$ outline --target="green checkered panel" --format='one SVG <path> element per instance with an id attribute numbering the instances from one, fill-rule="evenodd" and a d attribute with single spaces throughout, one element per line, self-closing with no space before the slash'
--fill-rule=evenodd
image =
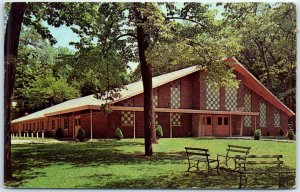
<path id="1" fill-rule="evenodd" d="M 260 125 L 261 127 L 265 127 L 266 125 L 266 103 L 263 101 L 261 101 L 260 104 L 260 116 L 259 114 L 260 121 Z"/>
<path id="2" fill-rule="evenodd" d="M 237 89 L 235 88 L 225 88 L 225 106 L 226 110 L 232 111 L 236 111 L 237 109 Z"/>
<path id="3" fill-rule="evenodd" d="M 280 127 L 281 125 L 280 111 L 277 109 L 274 113 L 274 126 L 276 127 Z"/>
<path id="4" fill-rule="evenodd" d="M 181 125 L 181 115 L 178 113 L 171 113 L 171 117 L 172 125 L 174 126 L 178 125 L 176 126 Z"/>
<path id="5" fill-rule="evenodd" d="M 206 88 L 206 108 L 209 110 L 219 110 L 220 108 L 220 93 L 219 89 L 217 90 L 216 90 L 212 88 L 208 85 Z"/>
<path id="6" fill-rule="evenodd" d="M 175 108 L 176 109 L 180 108 L 180 81 L 178 80 L 174 81 L 171 84 L 171 108 Z"/>

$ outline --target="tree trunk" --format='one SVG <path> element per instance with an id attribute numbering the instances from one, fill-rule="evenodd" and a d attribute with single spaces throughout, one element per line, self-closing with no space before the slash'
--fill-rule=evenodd
<path id="1" fill-rule="evenodd" d="M 150 157 L 153 153 L 152 147 L 152 143 L 156 143 L 156 135 L 154 127 L 154 116 L 152 94 L 152 68 L 151 64 L 147 63 L 146 57 L 145 53 L 148 47 L 148 44 L 145 32 L 142 26 L 138 24 L 137 27 L 137 35 L 138 47 L 141 70 L 144 92 L 144 126 L 145 148 L 145 155 Z M 138 23 L 146 20 L 141 18 L 141 15 L 138 9 L 135 10 Z M 141 5 L 139 2 L 137 6 Z"/>
<path id="2" fill-rule="evenodd" d="M 4 60 L 5 58 L 4 66 L 5 70 L 4 83 L 4 107 L 5 105 L 4 114 L 4 142 L 5 146 L 4 159 L 4 178 L 5 182 L 12 180 L 11 155 L 11 137 L 10 139 L 11 131 L 11 106 L 15 77 L 16 66 L 18 51 L 19 40 L 21 28 L 23 20 L 24 13 L 26 8 L 26 3 L 12 3 L 7 24 L 6 29 L 5 35 L 4 50 Z"/>

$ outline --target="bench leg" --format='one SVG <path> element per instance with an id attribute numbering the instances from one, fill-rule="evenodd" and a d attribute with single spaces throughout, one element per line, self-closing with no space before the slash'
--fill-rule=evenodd
<path id="1" fill-rule="evenodd" d="M 197 171 L 201 171 L 199 169 L 199 160 L 197 163 Z"/>
<path id="2" fill-rule="evenodd" d="M 190 161 L 188 161 L 189 165 L 187 172 L 189 172 L 190 168 L 191 168 L 190 163 Z"/>
<path id="3" fill-rule="evenodd" d="M 242 175 L 243 174 L 239 173 L 240 180 L 239 185 L 239 189 L 241 189 L 242 185 Z"/>

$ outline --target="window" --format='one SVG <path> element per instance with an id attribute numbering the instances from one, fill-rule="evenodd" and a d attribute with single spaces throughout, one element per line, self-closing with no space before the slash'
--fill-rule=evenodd
<path id="1" fill-rule="evenodd" d="M 80 126 L 81 124 L 80 116 L 76 116 L 78 117 L 75 117 L 75 126 Z"/>
<path id="2" fill-rule="evenodd" d="M 275 110 L 274 115 L 274 127 L 280 127 L 281 125 L 281 117 L 280 112 L 277 108 L 277 110 Z"/>
<path id="3" fill-rule="evenodd" d="M 266 103 L 263 101 L 261 101 L 260 104 L 260 115 L 259 113 L 260 125 L 262 127 L 266 127 L 266 111 L 267 111 L 266 107 Z"/>
<path id="4" fill-rule="evenodd" d="M 130 125 L 130 126 L 134 125 L 134 112 L 130 111 L 123 111 L 122 112 L 121 111 L 122 115 L 121 119 L 122 117 L 121 121 L 122 119 L 122 125 Z M 123 106 L 130 107 L 134 106 L 133 105 L 133 99 L 128 99 L 123 102 Z"/>
<path id="5" fill-rule="evenodd" d="M 235 87 L 231 88 L 225 88 L 225 106 L 226 110 L 231 111 L 236 111 L 237 109 L 237 88 L 233 88 Z"/>
<path id="6" fill-rule="evenodd" d="M 209 110 L 219 110 L 220 108 L 220 90 L 218 89 L 216 89 L 208 85 L 206 87 L 206 108 Z"/>
<path id="7" fill-rule="evenodd" d="M 64 129 L 68 129 L 69 126 L 69 122 L 68 118 L 64 118 Z"/>
<path id="8" fill-rule="evenodd" d="M 224 125 L 229 125 L 228 121 L 228 117 L 224 117 Z"/>
<path id="9" fill-rule="evenodd" d="M 206 125 L 211 125 L 211 117 L 210 116 L 206 118 Z"/>
<path id="10" fill-rule="evenodd" d="M 222 125 L 222 117 L 218 117 L 218 125 Z"/>
<path id="11" fill-rule="evenodd" d="M 244 101 L 244 111 L 247 112 L 251 112 L 251 106 L 252 108 L 251 101 L 251 91 L 247 88 L 245 86 L 244 92 L 245 90 Z M 247 127 L 251 127 L 252 125 L 252 117 L 250 116 L 245 116 L 244 119 L 244 126 Z"/>
<path id="12" fill-rule="evenodd" d="M 55 120 L 52 120 L 52 130 L 56 129 L 55 128 Z"/>
<path id="13" fill-rule="evenodd" d="M 171 108 L 176 109 L 180 108 L 181 104 L 180 91 L 180 80 L 176 80 L 171 83 Z M 171 113 L 171 121 L 173 126 L 180 126 L 181 124 L 181 114 L 177 113 Z"/>

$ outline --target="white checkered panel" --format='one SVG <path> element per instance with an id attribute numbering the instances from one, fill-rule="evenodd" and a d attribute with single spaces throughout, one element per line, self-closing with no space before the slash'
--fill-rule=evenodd
<path id="1" fill-rule="evenodd" d="M 216 90 L 212 88 L 208 85 L 206 87 L 206 108 L 209 110 L 219 110 L 220 108 L 220 90 L 218 89 Z"/>
<path id="2" fill-rule="evenodd" d="M 260 126 L 262 127 L 266 127 L 266 103 L 262 101 L 260 103 L 260 116 L 259 114 L 260 122 Z"/>
<path id="3" fill-rule="evenodd" d="M 232 111 L 236 111 L 237 109 L 237 88 L 225 88 L 225 106 L 226 110 Z"/>
<path id="4" fill-rule="evenodd" d="M 181 125 L 181 115 L 178 113 L 171 113 L 171 117 L 172 125 L 174 126 L 178 125 L 176 126 Z"/>
<path id="5" fill-rule="evenodd" d="M 171 108 L 180 108 L 180 81 L 178 80 L 174 81 L 171 84 Z"/>
<path id="6" fill-rule="evenodd" d="M 251 93 L 247 92 L 245 92 L 244 99 L 244 108 L 245 112 L 251 112 Z M 244 119 L 244 126 L 247 127 L 251 127 L 252 125 L 252 120 L 251 116 L 245 116 Z"/>
<path id="7" fill-rule="evenodd" d="M 122 111 L 122 124 L 125 125 L 133 125 L 134 121 L 133 123 L 134 117 L 134 113 L 129 111 Z"/>
<path id="8" fill-rule="evenodd" d="M 157 89 L 153 89 L 153 107 L 156 108 L 158 107 L 158 94 Z"/>
<path id="9" fill-rule="evenodd" d="M 134 113 L 130 111 L 122 111 L 122 125 L 133 125 L 134 123 Z M 123 104 L 124 106 L 131 107 L 133 106 L 133 101 L 132 99 L 128 99 L 124 101 Z"/>
<path id="10" fill-rule="evenodd" d="M 154 113 L 155 122 L 155 126 L 156 125 L 160 124 L 158 122 L 158 114 L 156 113 Z"/>
<path id="11" fill-rule="evenodd" d="M 274 126 L 276 127 L 280 127 L 281 125 L 281 120 L 280 111 L 278 110 L 277 109 L 274 113 Z"/>

